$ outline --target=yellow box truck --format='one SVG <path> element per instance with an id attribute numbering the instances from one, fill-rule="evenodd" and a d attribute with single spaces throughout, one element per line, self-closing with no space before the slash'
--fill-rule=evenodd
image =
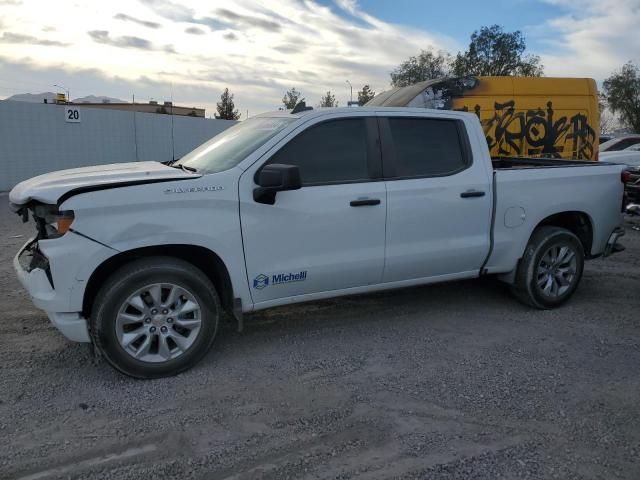
<path id="1" fill-rule="evenodd" d="M 426 81 L 409 86 L 397 88 L 383 92 L 372 99 L 366 106 L 415 107 L 469 111 L 475 113 L 480 119 L 492 157 L 525 156 L 588 160 L 597 160 L 599 139 L 599 114 L 596 82 L 592 79 L 585 78 L 517 77 L 479 77 L 446 78 Z"/>

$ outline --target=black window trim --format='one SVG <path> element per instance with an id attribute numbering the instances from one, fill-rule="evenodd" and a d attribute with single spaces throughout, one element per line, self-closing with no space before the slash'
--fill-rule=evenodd
<path id="1" fill-rule="evenodd" d="M 605 151 L 623 151 L 632 146 L 634 146 L 640 143 L 640 137 L 630 137 L 628 138 L 624 138 L 607 150 Z"/>
<path id="2" fill-rule="evenodd" d="M 446 177 L 455 175 L 469 169 L 473 164 L 473 155 L 466 127 L 463 120 L 454 118 L 442 118 L 414 115 L 387 115 L 378 117 L 382 156 L 383 177 L 385 181 Z M 389 122 L 390 118 L 397 119 L 416 119 L 436 121 L 453 122 L 456 124 L 457 133 L 461 148 L 463 164 L 460 168 L 452 171 L 440 174 L 405 176 L 396 176 L 396 162 L 394 145 Z"/>
<path id="3" fill-rule="evenodd" d="M 373 115 L 368 116 L 355 115 L 351 116 L 325 119 L 315 123 L 304 125 L 302 130 L 295 132 L 294 136 L 283 142 L 256 171 L 254 175 L 254 183 L 256 183 L 261 170 L 267 165 L 274 162 L 274 158 L 278 153 L 282 149 L 291 141 L 308 130 L 324 123 L 357 119 L 361 119 L 365 121 L 366 140 L 367 150 L 367 167 L 369 178 L 365 179 L 345 180 L 340 180 L 324 182 L 305 183 L 303 178 L 302 188 L 318 186 L 323 186 L 364 183 L 384 181 L 383 172 L 381 145 L 379 127 L 377 117 Z"/>

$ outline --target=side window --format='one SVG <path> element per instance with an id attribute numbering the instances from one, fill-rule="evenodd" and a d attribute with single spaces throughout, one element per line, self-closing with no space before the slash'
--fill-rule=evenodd
<path id="1" fill-rule="evenodd" d="M 619 151 L 627 149 L 627 148 L 640 142 L 640 139 L 636 138 L 630 138 L 622 140 L 615 145 L 611 148 L 610 147 L 609 151 Z"/>
<path id="2" fill-rule="evenodd" d="M 300 168 L 303 185 L 327 183 L 337 183 L 369 179 L 367 148 L 367 130 L 364 118 L 354 118 L 327 121 L 308 128 L 292 139 L 271 158 L 268 163 L 275 163 L 295 165 Z"/>
<path id="3" fill-rule="evenodd" d="M 455 173 L 464 169 L 468 164 L 461 143 L 457 122 L 458 121 L 422 118 L 390 117 L 388 119 L 395 158 L 395 177 L 402 177 L 441 176 Z"/>

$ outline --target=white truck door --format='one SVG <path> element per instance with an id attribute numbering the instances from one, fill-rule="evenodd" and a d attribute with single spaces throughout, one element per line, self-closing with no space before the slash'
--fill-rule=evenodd
<path id="1" fill-rule="evenodd" d="M 376 117 L 355 117 L 310 122 L 284 139 L 269 158 L 262 159 L 244 173 L 240 180 L 240 215 L 248 281 L 254 303 L 266 302 L 283 298 L 381 283 L 384 260 L 386 205 L 386 192 L 382 174 Z M 295 165 L 299 167 L 303 186 L 298 190 L 277 192 L 274 205 L 255 202 L 253 196 L 256 175 L 265 164 Z"/>
<path id="2" fill-rule="evenodd" d="M 404 114 L 396 116 L 379 116 L 382 145 L 384 175 L 386 179 L 388 208 L 386 254 L 383 281 L 387 282 L 477 272 L 488 254 L 490 242 L 491 208 L 491 180 L 482 158 L 473 159 L 468 136 L 462 120 L 443 116 L 431 118 Z"/>

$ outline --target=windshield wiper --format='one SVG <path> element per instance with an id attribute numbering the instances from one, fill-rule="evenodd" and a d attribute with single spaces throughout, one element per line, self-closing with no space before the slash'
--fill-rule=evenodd
<path id="1" fill-rule="evenodd" d="M 173 168 L 179 168 L 186 172 L 191 173 L 196 173 L 197 171 L 197 169 L 193 167 L 182 164 L 172 165 L 174 164 L 171 164 L 167 165 Z"/>

